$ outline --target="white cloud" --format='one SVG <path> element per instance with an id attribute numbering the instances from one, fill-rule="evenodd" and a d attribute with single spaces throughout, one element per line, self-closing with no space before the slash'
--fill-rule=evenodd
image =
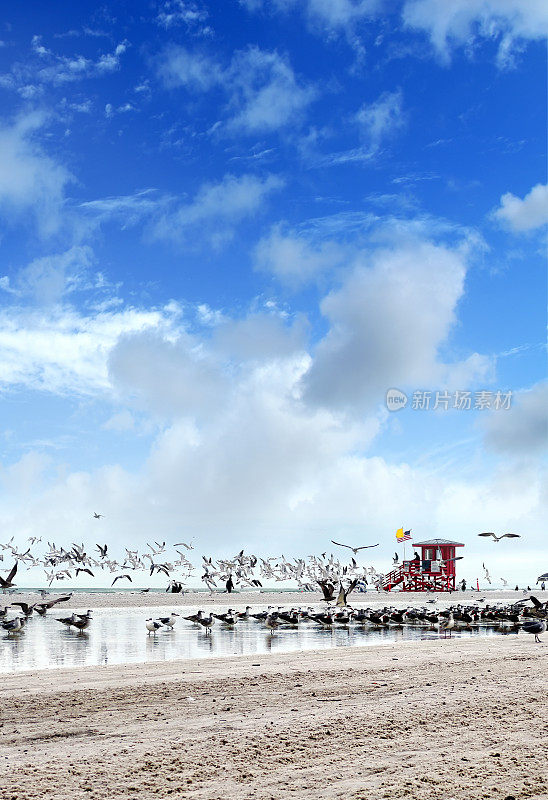
<path id="1" fill-rule="evenodd" d="M 536 184 L 523 199 L 523 200 L 509 192 L 501 196 L 501 206 L 493 212 L 493 217 L 515 232 L 526 232 L 548 224 L 548 185 Z"/>
<path id="2" fill-rule="evenodd" d="M 156 20 L 157 24 L 166 29 L 177 27 L 183 25 L 192 32 L 202 35 L 209 35 L 213 32 L 210 26 L 205 24 L 209 16 L 208 12 L 196 3 L 189 0 L 167 0 L 161 4 Z"/>
<path id="3" fill-rule="evenodd" d="M 135 428 L 135 417 L 126 409 L 113 415 L 101 426 L 105 430 L 111 430 L 118 433 L 133 431 Z"/>
<path id="4" fill-rule="evenodd" d="M 59 56 L 44 48 L 40 54 L 47 63 L 41 67 L 31 63 L 20 65 L 15 65 L 12 71 L 14 78 L 17 83 L 26 75 L 31 76 L 40 83 L 51 83 L 55 85 L 74 82 L 85 78 L 98 77 L 117 71 L 120 66 L 120 58 L 127 51 L 128 43 L 124 41 L 118 44 L 113 52 L 100 54 L 95 61 L 78 54 L 71 56 Z"/>
<path id="5" fill-rule="evenodd" d="M 165 50 L 159 63 L 158 74 L 168 88 L 184 87 L 191 91 L 204 92 L 223 82 L 223 69 L 215 59 L 202 53 L 192 52 L 180 46 L 172 45 Z"/>
<path id="6" fill-rule="evenodd" d="M 181 240 L 187 236 L 189 231 L 199 226 L 201 235 L 208 235 L 212 244 L 220 244 L 231 236 L 234 225 L 245 217 L 252 216 L 258 212 L 269 194 L 282 188 L 284 182 L 278 177 L 270 175 L 263 179 L 250 175 L 235 176 L 228 173 L 219 183 L 204 184 L 197 193 L 193 201 L 182 205 L 175 211 L 165 215 L 154 227 L 154 237 Z"/>
<path id="7" fill-rule="evenodd" d="M 204 416 L 225 404 L 230 386 L 222 371 L 222 366 L 214 356 L 203 349 L 195 337 L 182 333 L 173 341 L 167 341 L 160 331 L 152 329 L 121 336 L 109 356 L 109 375 L 112 382 L 123 395 L 134 395 L 146 404 L 147 408 L 154 413 L 171 416 Z"/>
<path id="8" fill-rule="evenodd" d="M 331 241 L 314 241 L 313 237 L 296 231 L 287 230 L 283 225 L 275 225 L 267 236 L 260 240 L 255 249 L 255 269 L 272 273 L 281 281 L 295 288 L 320 276 L 324 273 L 343 263 L 348 258 L 348 250 Z"/>
<path id="9" fill-rule="evenodd" d="M 402 110 L 402 94 L 400 90 L 393 92 L 385 92 L 374 103 L 362 106 L 355 116 L 363 136 L 368 144 L 370 150 L 374 152 L 379 149 L 384 139 L 393 135 L 405 125 L 405 117 Z"/>
<path id="10" fill-rule="evenodd" d="M 507 456 L 521 458 L 535 455 L 544 456 L 548 448 L 548 383 L 544 382 L 536 385 L 527 391 L 522 391 L 514 395 L 511 408 L 494 411 L 486 418 L 483 424 L 486 446 L 495 452 Z"/>
<path id="11" fill-rule="evenodd" d="M 230 69 L 231 80 L 233 88 L 229 106 L 235 111 L 229 122 L 229 127 L 250 133 L 273 130 L 283 127 L 295 120 L 314 98 L 315 93 L 312 88 L 299 85 L 288 60 L 275 52 L 266 52 L 251 46 L 248 50 L 235 54 Z"/>
<path id="12" fill-rule="evenodd" d="M 404 23 L 409 27 L 427 32 L 435 49 L 444 61 L 449 62 L 452 45 L 464 45 L 469 48 L 477 38 L 496 40 L 499 44 L 497 59 L 499 66 L 504 67 L 512 66 L 515 52 L 524 41 L 543 40 L 548 33 L 548 6 L 544 0 L 472 0 L 451 0 L 447 3 L 436 0 L 407 0 L 402 13 Z"/>
<path id="13" fill-rule="evenodd" d="M 112 388 L 108 375 L 108 357 L 122 335 L 153 329 L 167 336 L 176 329 L 176 312 L 170 308 L 145 310 L 128 307 L 118 310 L 86 315 L 70 308 L 58 306 L 44 310 L 11 307 L 0 312 L 0 381 L 4 388 L 19 387 L 62 394 L 86 395 L 109 392 Z"/>
<path id="14" fill-rule="evenodd" d="M 242 319 L 225 319 L 215 327 L 212 338 L 212 349 L 228 360 L 236 364 L 250 360 L 263 363 L 268 360 L 288 357 L 297 353 L 304 354 L 306 349 L 305 336 L 307 325 L 304 317 L 298 317 L 292 324 L 288 324 L 285 318 L 278 313 L 260 313 L 256 312 Z"/>
<path id="15" fill-rule="evenodd" d="M 359 21 L 370 18 L 376 14 L 382 4 L 380 0 L 269 0 L 239 0 L 250 11 L 254 12 L 269 8 L 284 12 L 294 9 L 304 11 L 312 27 L 321 32 L 331 33 L 342 30 L 346 32 Z"/>
<path id="16" fill-rule="evenodd" d="M 275 52 L 265 51 L 253 46 L 235 53 L 229 65 L 224 67 L 215 59 L 203 53 L 190 51 L 180 46 L 170 46 L 163 54 L 159 63 L 158 74 L 168 88 L 181 86 L 192 92 L 206 92 L 219 86 L 228 97 L 226 126 L 217 125 L 214 130 L 241 130 L 248 133 L 276 130 L 296 121 L 315 96 L 315 89 L 299 83 L 287 58 Z"/>
<path id="17" fill-rule="evenodd" d="M 15 285 L 19 295 L 27 295 L 40 305 L 47 305 L 58 302 L 66 295 L 82 286 L 85 274 L 92 263 L 92 250 L 88 247 L 80 247 L 76 246 L 63 253 L 37 258 L 18 273 L 17 280 Z"/>
<path id="18" fill-rule="evenodd" d="M 46 121 L 44 115 L 34 112 L 20 117 L 10 126 L 0 128 L 0 203 L 8 214 L 17 218 L 29 211 L 33 212 L 42 234 L 49 235 L 56 231 L 59 225 L 59 213 L 66 185 L 73 179 L 69 171 L 46 154 L 36 139 L 36 134 Z"/>
<path id="19" fill-rule="evenodd" d="M 389 387 L 419 387 L 446 379 L 446 367 L 438 361 L 438 352 L 456 319 L 456 306 L 463 293 L 467 259 L 462 251 L 426 242 L 416 242 L 389 249 L 383 249 L 358 260 L 354 268 L 343 281 L 341 288 L 331 292 L 321 303 L 321 311 L 329 323 L 329 330 L 317 347 L 310 369 L 303 378 L 304 398 L 311 403 L 361 413 L 380 402 Z"/>

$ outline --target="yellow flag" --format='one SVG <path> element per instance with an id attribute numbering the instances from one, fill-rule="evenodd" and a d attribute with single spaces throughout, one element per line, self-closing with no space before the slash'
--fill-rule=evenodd
<path id="1" fill-rule="evenodd" d="M 404 536 L 404 534 L 403 527 L 402 527 L 396 531 L 396 537 L 398 541 L 399 541 L 403 540 Z"/>

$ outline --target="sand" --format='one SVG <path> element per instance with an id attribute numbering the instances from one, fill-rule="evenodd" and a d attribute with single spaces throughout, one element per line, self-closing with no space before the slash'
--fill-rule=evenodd
<path id="1" fill-rule="evenodd" d="M 532 636 L 519 636 L 398 642 L 390 645 L 300 653 L 57 670 L 3 675 L 0 684 L 0 799 L 9 800 L 81 800 L 177 798 L 249 800 L 410 798 L 414 800 L 547 799 L 548 683 L 546 669 L 548 646 L 535 644 Z M 189 598 L 173 596 L 179 604 Z"/>

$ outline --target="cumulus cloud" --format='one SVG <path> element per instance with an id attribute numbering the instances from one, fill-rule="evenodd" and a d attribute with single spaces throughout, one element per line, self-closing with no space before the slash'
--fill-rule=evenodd
<path id="1" fill-rule="evenodd" d="M 306 349 L 305 335 L 307 330 L 307 324 L 304 317 L 300 317 L 290 322 L 278 313 L 255 312 L 241 319 L 226 319 L 216 326 L 212 338 L 212 346 L 214 350 L 231 361 L 239 362 L 251 360 L 262 362 L 279 358 L 284 358 L 299 352 L 304 353 Z"/>
<path id="2" fill-rule="evenodd" d="M 225 403 L 229 384 L 223 375 L 222 366 L 210 353 L 204 351 L 196 339 L 185 333 L 180 333 L 175 341 L 166 340 L 159 331 L 152 329 L 121 336 L 109 356 L 108 365 L 110 381 L 120 390 L 145 402 L 147 408 L 155 413 L 182 416 L 200 416 L 210 414 L 213 408 L 218 408 Z"/>
<path id="3" fill-rule="evenodd" d="M 60 221 L 59 213 L 67 184 L 74 179 L 68 170 L 48 155 L 37 140 L 37 133 L 47 120 L 43 114 L 34 112 L 17 118 L 12 125 L 0 128 L 0 204 L 8 215 L 19 219 L 23 213 L 32 212 L 43 235 L 53 234 L 58 228 Z"/>
<path id="4" fill-rule="evenodd" d="M 463 293 L 466 264 L 464 252 L 425 242 L 418 242 L 393 249 L 383 249 L 358 262 L 339 288 L 327 295 L 320 304 L 322 314 L 329 323 L 329 330 L 317 346 L 310 369 L 303 378 L 303 396 L 308 402 L 338 409 L 352 409 L 360 413 L 382 400 L 387 389 L 393 386 L 420 386 L 442 378 L 442 369 L 438 359 L 438 351 L 455 321 L 456 306 Z"/>
<path id="5" fill-rule="evenodd" d="M 456 0 L 449 2 L 440 2 L 436 0 L 407 0 L 402 13 L 404 23 L 411 28 L 424 31 L 428 34 L 433 45 L 442 60 L 449 62 L 452 46 L 461 45 L 468 47 L 477 39 L 489 39 L 498 42 L 498 51 L 497 60 L 500 67 L 509 67 L 513 65 L 515 51 L 524 42 L 544 39 L 548 33 L 548 7 L 543 0 Z"/>
<path id="6" fill-rule="evenodd" d="M 287 58 L 274 51 L 266 51 L 254 46 L 236 52 L 229 65 L 224 66 L 215 58 L 203 52 L 194 52 L 180 46 L 171 46 L 164 51 L 158 65 L 158 74 L 167 88 L 183 87 L 192 92 L 206 92 L 216 88 L 221 89 L 227 97 L 226 122 L 215 129 L 219 132 L 226 130 L 254 133 L 276 130 L 296 121 L 315 96 L 315 89 L 299 82 Z"/>
<path id="7" fill-rule="evenodd" d="M 235 110 L 229 122 L 230 129 L 240 129 L 249 133 L 273 130 L 284 127 L 298 116 L 312 100 L 315 94 L 312 88 L 299 85 L 287 58 L 283 58 L 275 52 L 266 52 L 251 46 L 248 50 L 238 53 L 234 56 L 231 68 L 233 91 L 230 100 L 230 107 Z"/>
<path id="8" fill-rule="evenodd" d="M 228 173 L 220 182 L 203 184 L 192 202 L 181 205 L 175 210 L 165 214 L 154 226 L 153 235 L 158 238 L 164 238 L 182 241 L 190 231 L 199 225 L 201 235 L 207 235 L 212 244 L 220 244 L 231 236 L 234 225 L 246 217 L 252 216 L 259 211 L 269 194 L 282 188 L 283 180 L 271 174 L 263 179 L 247 174 L 240 177 Z"/>
<path id="9" fill-rule="evenodd" d="M 191 91 L 204 92 L 209 90 L 223 81 L 224 72 L 217 60 L 203 53 L 190 51 L 180 46 L 172 45 L 165 50 L 158 66 L 158 74 L 167 88 L 183 87 Z"/>
<path id="10" fill-rule="evenodd" d="M 548 185 L 536 184 L 526 196 L 522 199 L 509 192 L 501 196 L 500 207 L 493 212 L 493 217 L 505 226 L 518 233 L 530 231 L 548 224 Z"/>
<path id="11" fill-rule="evenodd" d="M 501 455 L 520 458 L 546 454 L 548 447 L 548 383 L 544 382 L 533 386 L 530 390 L 520 392 L 514 397 L 511 408 L 507 410 L 500 410 L 492 412 L 483 423 L 485 434 L 485 443 L 488 448 Z"/>
<path id="12" fill-rule="evenodd" d="M 255 265 L 256 269 L 274 274 L 280 281 L 295 288 L 320 276 L 324 273 L 343 263 L 347 256 L 347 250 L 333 241 L 315 241 L 313 237 L 298 231 L 288 229 L 280 224 L 273 227 L 268 236 L 261 239 L 255 249 Z"/>

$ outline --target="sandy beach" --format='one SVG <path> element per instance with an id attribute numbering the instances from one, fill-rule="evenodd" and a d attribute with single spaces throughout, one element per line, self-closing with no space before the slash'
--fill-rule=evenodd
<path id="1" fill-rule="evenodd" d="M 421 800 L 537 799 L 548 796 L 544 749 L 548 733 L 548 682 L 545 669 L 547 648 L 521 636 L 422 641 L 314 652 L 252 656 L 17 673 L 2 676 L 1 689 L 0 798 L 6 800 L 68 800 L 116 798 L 190 797 L 202 800 L 280 800 L 287 797 L 363 800 L 406 797 Z M 169 597 L 169 604 L 189 604 L 189 595 Z M 261 603 L 278 604 L 274 596 L 261 596 Z M 134 595 L 114 595 L 124 606 Z M 202 598 L 225 605 L 227 597 Z M 283 594 L 279 604 L 289 605 L 293 599 Z M 113 595 L 101 595 L 101 600 L 113 605 Z M 392 593 L 390 604 L 401 600 Z M 156 605 L 165 598 L 155 594 Z M 145 595 L 143 605 L 154 598 Z"/>

